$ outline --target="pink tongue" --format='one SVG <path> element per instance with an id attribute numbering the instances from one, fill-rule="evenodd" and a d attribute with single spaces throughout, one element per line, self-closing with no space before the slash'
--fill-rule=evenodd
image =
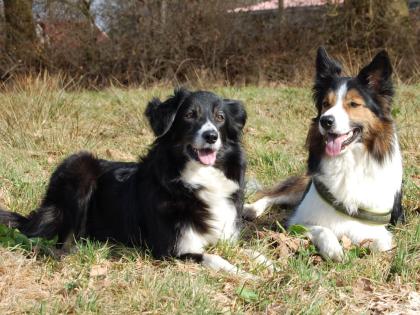
<path id="1" fill-rule="evenodd" d="M 213 165 L 215 164 L 217 152 L 212 150 L 204 149 L 200 149 L 202 150 L 198 150 L 198 157 L 201 163 L 207 165 Z"/>
<path id="2" fill-rule="evenodd" d="M 341 150 L 342 144 L 347 138 L 347 134 L 342 134 L 344 135 L 336 136 L 328 135 L 328 137 L 325 150 L 326 154 L 330 156 L 336 156 L 340 154 Z"/>

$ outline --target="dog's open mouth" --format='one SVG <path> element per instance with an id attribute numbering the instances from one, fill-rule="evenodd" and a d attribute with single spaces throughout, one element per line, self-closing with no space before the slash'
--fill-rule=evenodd
<path id="1" fill-rule="evenodd" d="M 217 150 L 209 148 L 204 148 L 200 149 L 190 146 L 189 148 L 192 156 L 198 161 L 203 164 L 206 165 L 210 165 L 210 166 L 215 164 L 217 155 Z"/>
<path id="2" fill-rule="evenodd" d="M 325 150 L 326 154 L 333 157 L 339 155 L 344 149 L 347 146 L 356 140 L 362 129 L 358 128 L 354 128 L 347 133 L 343 134 L 327 133 L 325 142 L 326 146 Z"/>

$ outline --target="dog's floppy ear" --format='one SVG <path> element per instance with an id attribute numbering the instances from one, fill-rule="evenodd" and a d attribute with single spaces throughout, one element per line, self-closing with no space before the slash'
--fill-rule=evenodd
<path id="1" fill-rule="evenodd" d="M 236 141 L 240 139 L 241 132 L 245 125 L 247 118 L 247 114 L 244 106 L 242 102 L 237 100 L 227 99 L 223 100 L 224 105 L 223 107 L 227 113 L 227 117 L 229 120 L 228 133 L 228 137 Z"/>
<path id="2" fill-rule="evenodd" d="M 316 63 L 316 80 L 323 80 L 332 78 L 341 74 L 342 68 L 341 70 L 341 65 L 335 60 L 329 57 L 324 47 L 319 47 L 317 52 Z"/>
<path id="3" fill-rule="evenodd" d="M 366 86 L 374 92 L 381 96 L 390 101 L 393 95 L 393 89 L 391 76 L 392 74 L 392 66 L 387 52 L 383 50 L 376 55 L 371 62 L 360 71 L 357 77 L 358 80 L 361 84 Z"/>
<path id="4" fill-rule="evenodd" d="M 157 98 L 152 99 L 148 104 L 146 109 L 145 114 L 154 133 L 158 137 L 162 136 L 168 132 L 172 125 L 175 119 L 176 114 L 182 103 L 185 99 L 191 92 L 184 88 L 174 89 L 174 95 L 167 99 L 166 101 L 162 102 Z"/>

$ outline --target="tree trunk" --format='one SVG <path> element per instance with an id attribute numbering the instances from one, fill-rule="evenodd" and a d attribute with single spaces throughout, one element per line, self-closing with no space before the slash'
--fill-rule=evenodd
<path id="1" fill-rule="evenodd" d="M 280 22 L 284 21 L 284 0 L 278 0 L 278 14 Z"/>
<path id="2" fill-rule="evenodd" d="M 28 57 L 30 60 L 34 55 L 37 38 L 36 37 L 35 26 L 32 14 L 32 0 L 4 0 L 4 11 L 6 26 L 6 51 L 12 56 L 23 61 L 28 61 Z"/>

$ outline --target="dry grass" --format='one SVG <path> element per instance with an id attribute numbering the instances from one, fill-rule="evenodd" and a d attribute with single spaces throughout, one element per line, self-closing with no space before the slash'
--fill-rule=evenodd
<path id="1" fill-rule="evenodd" d="M 420 310 L 419 283 L 420 278 L 419 159 L 419 112 L 420 86 L 399 86 L 394 113 L 398 123 L 405 164 L 404 206 L 408 214 L 408 224 L 395 229 L 397 248 L 391 252 L 368 254 L 357 248 L 348 248 L 345 263 L 334 263 L 322 261 L 307 241 L 283 233 L 280 225 L 286 212 L 274 209 L 260 220 L 246 227 L 243 240 L 237 245 L 220 244 L 210 250 L 221 254 L 237 265 L 261 277 L 261 281 L 244 283 L 236 277 L 207 270 L 196 264 L 173 261 L 156 262 L 146 254 L 132 249 L 91 242 L 79 244 L 73 253 L 57 258 L 38 256 L 23 250 L 0 247 L 0 314 L 38 313 L 43 314 L 65 313 L 92 314 L 149 313 L 153 314 L 214 313 L 348 313 L 415 312 Z M 113 88 L 97 92 L 81 91 L 65 92 L 57 81 L 46 78 L 31 78 L 0 95 L 0 203 L 20 213 L 26 213 L 37 205 L 41 198 L 50 173 L 63 157 L 72 152 L 82 149 L 93 150 L 99 157 L 131 161 L 145 152 L 152 140 L 152 135 L 142 115 L 146 102 L 153 96 L 166 97 L 171 91 L 160 87 L 128 90 Z M 308 88 L 272 88 L 268 87 L 224 88 L 214 87 L 215 91 L 227 97 L 242 99 L 248 108 L 249 118 L 245 134 L 245 141 L 249 162 L 248 178 L 254 178 L 265 185 L 271 184 L 283 177 L 303 171 L 306 157 L 303 145 L 308 123 L 314 112 Z M 271 275 L 241 254 L 240 247 L 256 249 L 277 261 L 277 273 Z"/>

